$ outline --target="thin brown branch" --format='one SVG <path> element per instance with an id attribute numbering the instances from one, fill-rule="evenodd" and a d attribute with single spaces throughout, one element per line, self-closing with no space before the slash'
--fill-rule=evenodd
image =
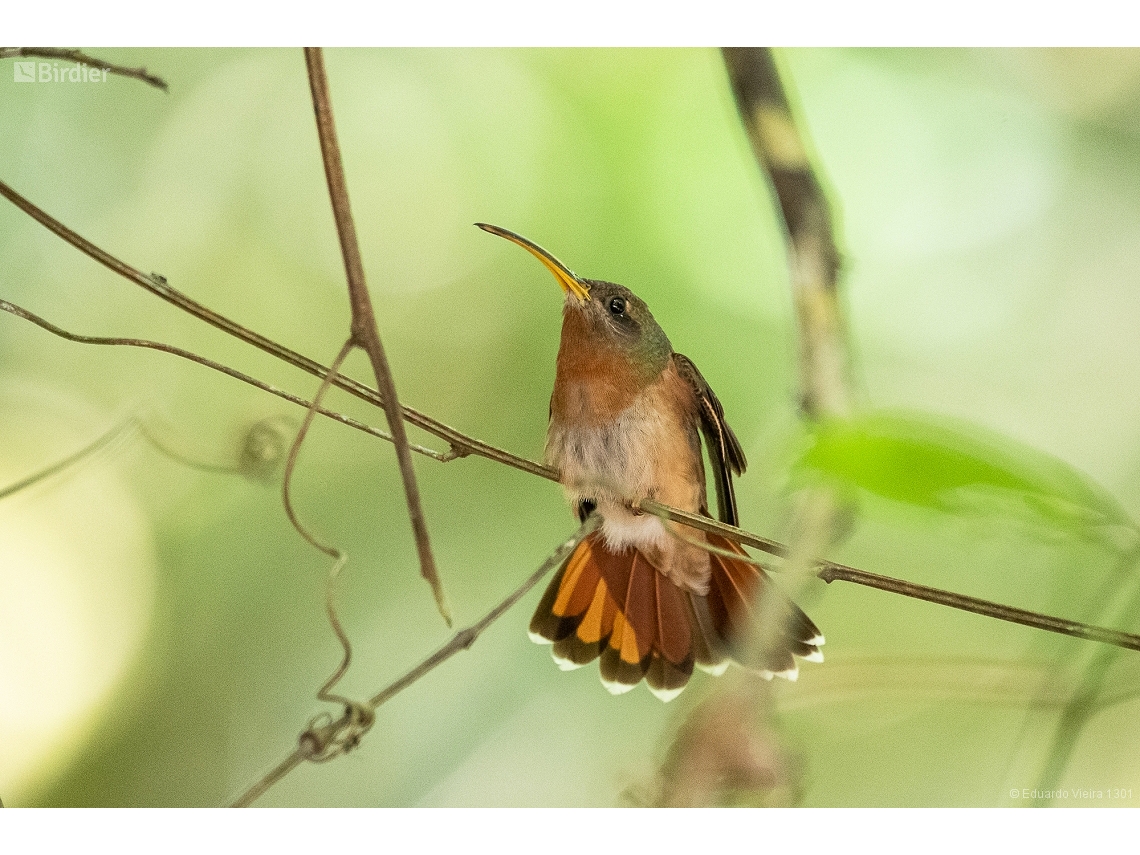
<path id="1" fill-rule="evenodd" d="M 459 652 L 470 649 L 481 634 L 520 600 L 540 581 L 563 562 L 580 542 L 598 527 L 600 519 L 592 514 L 569 539 L 562 544 L 520 585 L 476 623 L 455 633 L 450 640 L 416 666 L 373 696 L 367 703 L 367 707 L 374 710 L 394 697 Z M 232 803 L 231 807 L 247 807 L 307 758 L 305 744 L 308 730 L 302 737 L 302 745 L 285 758 L 272 770 Z M 347 708 L 341 719 L 324 725 L 321 730 L 329 733 L 350 723 L 355 711 Z"/>
<path id="2" fill-rule="evenodd" d="M 343 696 L 330 694 L 331 690 L 347 671 L 351 663 L 352 655 L 351 643 L 339 619 L 334 600 L 335 581 L 347 560 L 347 554 L 340 549 L 322 542 L 302 524 L 292 503 L 291 492 L 292 477 L 301 447 L 313 422 L 317 408 L 354 346 L 351 338 L 343 346 L 330 367 L 330 372 L 322 381 L 289 449 L 282 479 L 282 501 L 287 516 L 294 529 L 312 546 L 334 560 L 326 581 L 326 613 L 330 624 L 342 648 L 342 659 L 334 671 L 318 691 L 316 696 L 321 700 L 351 704 L 350 700 Z"/>
<path id="3" fill-rule="evenodd" d="M 326 366 L 253 331 L 202 305 L 169 285 L 165 277 L 158 274 L 147 275 L 96 246 L 43 211 L 1 180 L 0 194 L 66 242 L 114 272 L 191 315 L 297 368 L 321 379 L 329 372 Z M 558 473 L 551 468 L 510 453 L 469 436 L 409 406 L 401 406 L 404 419 L 449 443 L 459 456 L 476 455 L 554 481 L 558 481 Z M 337 387 L 374 406 L 383 407 L 383 398 L 380 393 L 361 383 L 341 375 L 333 381 Z"/>
<path id="4" fill-rule="evenodd" d="M 826 563 L 816 575 L 825 582 L 845 581 L 1001 620 L 1055 633 L 1134 650 L 1140 650 L 1140 636 L 998 604 L 988 601 L 875 574 L 838 564 Z"/>
<path id="5" fill-rule="evenodd" d="M 281 761 L 276 767 L 260 779 L 245 792 L 231 803 L 230 807 L 239 808 L 248 807 L 275 784 L 282 779 L 306 759 L 301 750 L 297 749 Z"/>
<path id="6" fill-rule="evenodd" d="M 647 513 L 703 531 L 722 535 L 738 543 L 756 548 L 769 554 L 780 557 L 787 557 L 787 547 L 780 543 L 708 517 L 670 507 L 650 499 L 642 499 L 635 503 L 637 508 Z"/>
<path id="7" fill-rule="evenodd" d="M 140 421 L 138 427 L 143 438 L 161 454 L 182 465 L 204 472 L 216 474 L 240 474 L 240 467 L 234 464 L 220 464 L 203 461 L 192 458 L 168 446 Z M 0 308 L 3 308 L 2 301 L 0 301 Z"/>
<path id="8" fill-rule="evenodd" d="M 742 561 L 764 570 L 771 569 L 769 561 L 762 561 L 751 556 L 717 546 L 707 540 L 688 536 L 682 530 L 685 526 L 663 526 L 667 535 L 681 542 L 688 544 L 712 555 L 722 556 L 737 561 Z M 661 517 L 667 518 L 662 512 Z"/>
<path id="9" fill-rule="evenodd" d="M 87 336 L 70 332 L 11 302 L 0 298 L 0 310 L 24 319 L 57 336 L 73 342 L 92 345 L 137 347 L 171 354 L 211 369 L 306 409 L 312 406 L 311 402 L 210 359 L 175 346 L 149 340 L 118 337 Z M 324 416 L 372 436 L 391 442 L 391 435 L 380 429 L 358 421 L 347 415 L 318 406 L 315 411 Z M 441 462 L 447 462 L 467 455 L 454 450 L 444 453 L 412 443 L 411 447 L 413 451 Z M 149 440 L 163 453 L 186 464 L 191 462 L 167 448 L 148 435 Z M 217 471 L 234 471 L 232 467 L 207 467 Z M 201 468 L 208 468 L 200 464 L 191 464 Z"/>
<path id="10" fill-rule="evenodd" d="M 111 428 L 86 446 L 66 457 L 14 483 L 0 488 L 0 499 L 4 499 L 38 483 L 70 467 L 105 447 L 135 424 L 131 418 L 111 427 Z"/>
<path id="11" fill-rule="evenodd" d="M 483 632 L 523 597 L 552 570 L 563 562 L 578 544 L 600 525 L 600 519 L 593 514 L 577 531 L 543 562 L 541 566 L 509 595 L 475 624 L 454 634 L 450 641 L 406 674 L 372 697 L 370 702 L 375 708 L 386 702 L 458 652 L 469 649 Z"/>
<path id="12" fill-rule="evenodd" d="M 343 346 L 330 367 L 330 373 L 322 380 L 317 393 L 305 416 L 288 452 L 282 483 L 282 500 L 286 515 L 293 527 L 310 545 L 335 560 L 340 561 L 343 557 L 341 551 L 320 541 L 301 523 L 293 507 L 290 490 L 292 475 L 301 447 L 325 392 L 354 346 L 351 340 Z"/>
<path id="13" fill-rule="evenodd" d="M 1140 636 L 1020 609 L 857 569 L 846 565 L 825 561 L 816 561 L 816 575 L 825 582 L 842 581 L 865 586 L 1047 631 L 1139 651 Z M 773 555 L 786 558 L 789 553 L 786 545 L 720 522 L 663 505 L 648 499 L 638 502 L 640 510 L 707 532 L 720 534 L 738 543 L 756 548 Z"/>
<path id="14" fill-rule="evenodd" d="M 394 379 L 383 348 L 366 282 L 350 205 L 321 48 L 305 48 L 305 56 L 325 173 L 345 267 L 351 306 L 351 343 L 367 352 L 382 399 L 389 427 L 392 434 L 423 577 L 430 585 L 439 610 L 448 625 L 453 622 L 433 555 Z"/>
<path id="15" fill-rule="evenodd" d="M 168 90 L 168 84 L 160 77 L 149 73 L 144 66 L 134 68 L 111 63 L 89 55 L 79 50 L 73 49 L 34 47 L 0 47 L 0 59 L 17 58 L 23 57 L 33 58 L 59 59 L 73 62 L 106 71 L 114 75 L 136 79 L 165 92 Z"/>

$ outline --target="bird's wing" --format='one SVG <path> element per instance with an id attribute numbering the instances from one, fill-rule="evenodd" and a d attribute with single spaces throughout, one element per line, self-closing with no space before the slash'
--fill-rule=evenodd
<path id="1" fill-rule="evenodd" d="M 723 408 L 714 392 L 691 360 L 675 352 L 673 358 L 679 373 L 693 388 L 698 407 L 701 428 L 713 469 L 720 520 L 734 526 L 739 525 L 732 479 L 734 473 L 738 475 L 745 471 L 747 463 L 744 453 L 737 438 L 725 419 Z"/>

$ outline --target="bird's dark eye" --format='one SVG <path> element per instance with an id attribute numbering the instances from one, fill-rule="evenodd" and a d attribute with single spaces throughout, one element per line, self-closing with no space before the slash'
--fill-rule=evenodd
<path id="1" fill-rule="evenodd" d="M 584 523 L 591 513 L 592 514 L 596 509 L 596 502 L 591 499 L 583 499 L 578 504 L 577 509 L 580 522 Z"/>
<path id="2" fill-rule="evenodd" d="M 613 297 L 609 303 L 609 311 L 615 316 L 620 316 L 624 314 L 627 306 L 626 301 L 620 297 Z"/>

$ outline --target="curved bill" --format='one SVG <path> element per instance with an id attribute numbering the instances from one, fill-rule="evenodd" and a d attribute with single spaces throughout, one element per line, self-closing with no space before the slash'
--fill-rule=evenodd
<path id="1" fill-rule="evenodd" d="M 575 296 L 582 304 L 589 299 L 589 286 L 546 250 L 529 240 L 515 233 L 497 226 L 483 223 L 474 223 L 480 228 L 490 233 L 506 239 L 526 249 L 542 262 L 554 276 L 564 291 Z"/>

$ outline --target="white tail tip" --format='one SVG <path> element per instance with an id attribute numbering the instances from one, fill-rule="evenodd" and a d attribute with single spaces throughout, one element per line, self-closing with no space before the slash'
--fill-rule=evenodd
<path id="1" fill-rule="evenodd" d="M 666 703 L 677 697 L 683 690 L 685 686 L 671 689 L 660 689 L 649 686 L 650 692 L 661 701 Z"/>
<path id="2" fill-rule="evenodd" d="M 701 664 L 699 663 L 695 666 L 702 671 L 713 676 L 720 676 L 725 673 L 730 664 L 730 660 L 726 659 L 721 662 L 714 664 Z"/>
<path id="3" fill-rule="evenodd" d="M 552 658 L 560 670 L 566 671 L 576 670 L 584 665 L 565 658 L 558 656 L 553 649 L 551 650 Z"/>
<path id="4" fill-rule="evenodd" d="M 636 684 L 631 685 L 608 681 L 602 677 L 601 680 L 602 684 L 612 695 L 621 695 L 635 688 Z"/>

